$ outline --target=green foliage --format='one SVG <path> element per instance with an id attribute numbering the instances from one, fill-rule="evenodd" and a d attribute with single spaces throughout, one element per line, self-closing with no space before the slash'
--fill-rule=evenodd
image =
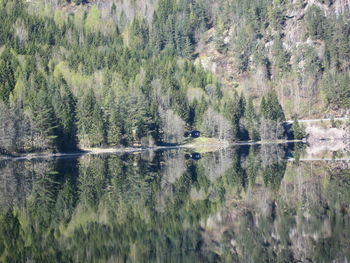
<path id="1" fill-rule="evenodd" d="M 265 186 L 269 186 L 272 189 L 276 191 L 279 189 L 282 180 L 284 176 L 284 174 L 286 167 L 287 163 L 285 160 L 280 163 L 274 163 L 270 165 L 267 165 L 263 170 L 263 175 Z"/>
<path id="2" fill-rule="evenodd" d="M 59 125 L 58 130 L 59 140 L 58 144 L 61 150 L 70 150 L 75 149 L 77 143 L 76 140 L 76 119 L 75 115 L 76 107 L 76 100 L 64 79 L 60 79 L 58 85 L 55 89 L 53 98 L 52 103 L 55 110 L 55 114 Z"/>
<path id="3" fill-rule="evenodd" d="M 326 37 L 327 27 L 327 20 L 322 10 L 318 7 L 314 5 L 312 5 L 308 10 L 308 11 L 305 17 L 307 24 L 308 31 L 310 35 L 313 39 L 323 39 Z"/>
<path id="4" fill-rule="evenodd" d="M 289 68 L 289 55 L 284 48 L 282 40 L 280 36 L 277 36 L 274 41 L 272 48 L 272 53 L 274 57 L 274 65 L 276 68 L 276 73 L 274 73 L 278 76 L 280 76 L 284 73 L 288 72 Z"/>
<path id="5" fill-rule="evenodd" d="M 263 96 L 260 107 L 261 116 L 267 119 L 279 122 L 281 122 L 285 120 L 285 116 L 281 105 L 279 102 L 276 91 L 273 89 L 266 94 L 266 96 Z"/>
<path id="6" fill-rule="evenodd" d="M 89 31 L 93 32 L 97 32 L 98 31 L 100 26 L 99 15 L 99 11 L 97 7 L 96 6 L 92 6 L 92 8 L 90 9 L 88 14 L 86 18 L 85 25 L 84 25 L 86 30 Z"/>
<path id="7" fill-rule="evenodd" d="M 235 139 L 239 139 L 241 137 L 240 130 L 240 119 L 244 116 L 245 108 L 245 100 L 243 96 L 239 96 L 236 93 L 233 99 L 225 99 L 223 104 L 222 107 L 221 111 L 223 114 L 231 123 L 232 124 L 233 136 Z"/>
<path id="8" fill-rule="evenodd" d="M 115 108 L 112 108 L 108 119 L 107 139 L 108 146 L 109 145 L 113 146 L 117 146 L 120 144 L 121 140 L 122 130 L 121 131 L 122 123 L 122 122 L 120 114 L 120 108 L 119 110 L 116 106 Z"/>
<path id="9" fill-rule="evenodd" d="M 14 56 L 9 48 L 5 48 L 5 50 L 1 53 L 0 58 L 0 99 L 5 100 L 3 101 L 7 102 L 11 93 L 15 87 L 16 83 L 16 78 L 15 74 L 17 69 L 17 65 L 18 63 L 15 56 Z"/>
<path id="10" fill-rule="evenodd" d="M 253 43 L 254 43 L 252 39 L 252 34 L 253 33 L 249 32 L 249 28 L 243 28 L 239 33 L 235 41 L 234 46 L 234 50 L 236 65 L 237 69 L 241 72 L 249 71 L 248 70 L 250 61 L 249 60 L 251 55 Z"/>
<path id="11" fill-rule="evenodd" d="M 78 100 L 77 107 L 77 118 L 78 136 L 82 145 L 87 146 L 102 146 L 105 142 L 105 137 L 104 122 L 102 114 L 101 107 L 97 101 L 92 89 L 90 89 Z"/>
<path id="12" fill-rule="evenodd" d="M 259 119 L 254 107 L 252 96 L 248 98 L 247 108 L 245 112 L 245 116 L 247 123 L 246 128 L 247 126 L 248 134 L 250 139 L 255 141 L 259 139 L 260 138 L 259 131 Z"/>
<path id="13" fill-rule="evenodd" d="M 323 86 L 326 93 L 328 103 L 334 105 L 338 105 L 342 107 L 347 108 L 350 106 L 350 78 L 348 73 L 340 73 L 336 74 L 330 74 L 326 76 L 323 82 Z"/>
<path id="14" fill-rule="evenodd" d="M 306 133 L 305 128 L 303 125 L 298 122 L 298 118 L 295 114 L 292 126 L 292 130 L 294 139 L 300 140 L 305 138 L 306 137 Z"/>
<path id="15" fill-rule="evenodd" d="M 235 139 L 244 139 L 248 138 L 244 120 L 246 102 L 243 96 L 236 95 L 232 98 L 224 98 L 222 86 L 216 77 L 191 61 L 201 33 L 208 29 L 211 24 L 211 14 L 206 3 L 200 0 L 174 2 L 170 0 L 160 0 L 152 21 L 147 21 L 142 18 L 135 18 L 130 21 L 121 18 L 118 25 L 102 16 L 96 5 L 92 5 L 86 14 L 79 12 L 67 17 L 56 12 L 55 18 L 48 15 L 41 16 L 28 11 L 27 6 L 18 0 L 14 6 L 13 1 L 3 1 L 0 7 L 0 40 L 4 44 L 0 56 L 0 99 L 6 103 L 16 104 L 23 127 L 27 127 L 20 138 L 28 141 L 30 146 L 21 147 L 14 145 L 5 149 L 40 150 L 53 150 L 68 151 L 76 148 L 79 144 L 83 146 L 111 146 L 141 144 L 148 140 L 163 144 L 162 134 L 165 128 L 165 116 L 174 118 L 181 128 L 175 136 L 180 141 L 183 136 L 182 127 L 188 129 L 202 126 L 206 112 L 210 106 L 220 120 L 222 130 L 233 131 Z M 260 24 L 267 19 L 266 13 L 267 7 L 266 1 L 247 4 L 243 1 L 237 12 L 247 15 L 252 14 L 253 18 L 247 22 L 247 27 L 239 31 L 242 36 L 237 43 L 237 55 L 242 71 L 248 71 L 251 55 L 257 56 L 253 51 L 256 40 L 260 38 L 265 26 Z M 199 96 L 192 98 L 189 94 L 190 89 L 202 90 Z M 113 16 L 117 15 L 117 7 L 112 5 L 110 10 Z M 11 123 L 8 119 L 10 115 L 7 111 L 0 117 Z M 6 138 L 16 138 L 9 135 L 11 128 L 5 130 Z M 257 121 L 250 120 L 250 127 L 259 125 Z M 252 137 L 257 138 L 257 134 L 251 130 Z M 13 105 L 7 105 L 5 109 L 13 109 Z M 32 134 L 32 138 L 27 140 L 27 134 Z M 73 1 L 77 4 L 86 3 L 82 1 Z M 222 26 L 226 25 L 227 21 L 223 19 Z M 244 44 L 247 37 L 249 44 Z"/>
<path id="16" fill-rule="evenodd" d="M 4 188 L 0 213 L 0 249 L 2 262 L 19 262 L 31 260 L 49 262 L 71 262 L 78 258 L 82 261 L 97 261 L 108 262 L 112 257 L 129 261 L 171 261 L 178 256 L 186 262 L 209 262 L 233 260 L 239 262 L 290 262 L 297 258 L 295 247 L 287 244 L 312 232 L 327 223 L 332 230 L 332 240 L 317 239 L 309 246 L 303 247 L 302 251 L 309 250 L 307 257 L 318 262 L 326 259 L 331 262 L 340 257 L 349 256 L 347 241 L 350 237 L 348 214 L 350 170 L 338 168 L 334 171 L 327 166 L 311 170 L 304 162 L 297 163 L 285 160 L 286 149 L 275 145 L 233 147 L 207 154 L 199 161 L 185 160 L 182 151 L 167 151 L 155 152 L 153 158 L 143 154 L 90 156 L 50 160 L 35 160 L 1 163 L 0 173 L 6 175 L 2 180 L 12 187 Z M 216 226 L 223 230 L 219 237 L 220 247 L 203 237 L 203 222 L 218 214 L 235 213 L 235 223 L 222 221 Z M 289 198 L 285 198 L 285 182 L 295 190 L 302 180 L 314 179 L 314 190 L 299 192 L 289 192 Z M 243 253 L 236 253 L 230 249 L 234 238 L 236 247 Z M 290 228 L 299 228 L 293 237 L 289 236 Z M 257 209 L 257 204 L 251 207 L 253 200 L 266 209 Z M 306 207 L 308 211 L 308 220 L 302 220 Z M 232 196 L 240 199 L 232 207 Z M 321 174 L 329 174 L 322 180 L 316 180 Z M 261 194 L 271 197 L 266 200 L 261 200 Z M 274 235 L 279 235 L 279 240 L 273 239 Z M 322 206 L 319 202 L 320 198 L 325 202 Z M 255 195 L 251 192 L 258 191 L 260 195 Z M 266 239 L 271 245 L 266 246 Z"/>
<path id="17" fill-rule="evenodd" d="M 338 71 L 342 71 L 350 69 L 349 68 L 350 52 L 350 25 L 346 21 L 346 17 L 340 17 L 333 20 L 328 34 L 330 36 L 326 40 L 326 46 L 327 50 L 326 53 L 328 62 L 330 66 L 334 68 Z"/>
<path id="18" fill-rule="evenodd" d="M 31 109 L 33 117 L 32 119 L 37 130 L 42 136 L 47 139 L 47 147 L 52 150 L 56 150 L 58 148 L 57 139 L 58 133 L 57 128 L 58 128 L 57 124 L 57 120 L 53 106 L 51 102 L 51 98 L 48 93 L 48 91 L 44 88 L 40 89 L 35 98 L 32 105 L 31 104 Z"/>

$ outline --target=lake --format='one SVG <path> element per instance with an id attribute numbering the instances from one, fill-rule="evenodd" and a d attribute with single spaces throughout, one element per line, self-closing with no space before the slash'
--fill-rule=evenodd
<path id="1" fill-rule="evenodd" d="M 350 163 L 345 152 L 327 152 L 317 156 L 308 154 L 307 146 L 299 144 L 279 145 L 262 145 L 231 147 L 210 152 L 178 149 L 128 154 L 87 155 L 73 158 L 22 160 L 8 160 L 0 162 L 0 262 L 350 262 Z"/>

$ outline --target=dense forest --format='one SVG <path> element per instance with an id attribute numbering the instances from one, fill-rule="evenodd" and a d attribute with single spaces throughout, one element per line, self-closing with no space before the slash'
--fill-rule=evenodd
<path id="1" fill-rule="evenodd" d="M 69 1 L 62 3 L 55 1 L 40 1 L 0 0 L 0 123 L 0 152 L 68 151 L 81 147 L 148 145 L 183 142 L 185 130 L 198 129 L 203 135 L 229 141 L 240 140 L 276 139 L 286 136 L 283 124 L 286 111 L 290 117 L 301 112 L 291 112 L 285 99 L 288 95 L 306 99 L 310 109 L 322 97 L 326 104 L 346 108 L 350 103 L 349 94 L 350 29 L 344 14 L 328 18 L 318 6 L 309 7 L 303 21 L 307 30 L 304 37 L 323 45 L 325 55 L 321 58 L 311 46 L 302 45 L 294 55 L 286 49 L 283 40 L 288 1 L 253 0 L 245 1 L 173 0 L 145 1 L 143 9 L 137 13 L 134 9 L 138 6 L 127 6 L 119 1 Z M 225 77 L 207 69 L 200 61 L 199 50 L 207 34 L 214 30 L 215 51 L 233 59 L 237 81 L 244 76 L 255 76 L 262 66 L 264 74 L 256 88 L 264 87 L 257 92 L 248 85 L 227 83 Z M 292 78 L 298 85 L 298 94 L 285 84 Z M 270 55 L 266 52 L 264 43 L 273 39 Z M 225 35 L 234 25 L 235 31 L 227 42 Z M 333 5 L 323 2 L 319 5 Z"/>

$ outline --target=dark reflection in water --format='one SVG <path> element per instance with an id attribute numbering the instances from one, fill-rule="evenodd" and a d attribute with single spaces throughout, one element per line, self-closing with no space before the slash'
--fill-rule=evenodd
<path id="1" fill-rule="evenodd" d="M 230 148 L 210 153 L 199 154 L 200 158 L 185 158 L 190 154 L 181 150 L 146 152 L 141 154 L 85 156 L 77 159 L 66 159 L 0 162 L 0 262 L 348 262 L 350 258 L 350 220 L 349 211 L 350 189 L 350 170 L 346 162 L 298 161 L 287 161 L 293 155 L 289 147 L 276 145 L 249 146 Z"/>

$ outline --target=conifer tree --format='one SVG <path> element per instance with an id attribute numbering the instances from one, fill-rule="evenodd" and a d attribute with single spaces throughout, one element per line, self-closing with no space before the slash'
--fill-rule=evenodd
<path id="1" fill-rule="evenodd" d="M 55 150 L 57 149 L 57 136 L 58 134 L 57 129 L 57 125 L 55 113 L 50 99 L 46 89 L 42 88 L 38 93 L 32 105 L 33 122 L 36 129 L 43 137 L 45 139 L 47 139 L 47 145 L 44 145 L 40 148 L 47 146 L 48 149 Z M 45 149 L 40 149 L 43 150 Z"/>
<path id="2" fill-rule="evenodd" d="M 108 145 L 114 146 L 118 146 L 120 144 L 121 138 L 121 125 L 122 125 L 120 113 L 118 105 L 116 106 L 118 107 L 112 107 L 109 116 L 108 121 L 107 140 Z"/>
<path id="3" fill-rule="evenodd" d="M 292 130 L 294 139 L 299 140 L 300 140 L 306 137 L 305 127 L 299 123 L 297 116 L 296 114 L 294 117 L 294 120 L 292 126 Z"/>
<path id="4" fill-rule="evenodd" d="M 78 101 L 77 110 L 77 116 L 78 136 L 80 141 L 83 145 L 90 146 L 102 146 L 105 142 L 105 130 L 103 118 L 101 108 L 97 101 L 92 89 L 89 89 L 83 97 Z"/>
<path id="5" fill-rule="evenodd" d="M 59 143 L 59 147 L 63 150 L 70 150 L 75 148 L 77 143 L 76 138 L 76 102 L 74 96 L 71 91 L 67 84 L 62 77 L 58 82 L 58 87 L 55 88 L 55 94 L 52 99 L 52 103 L 54 107 L 57 118 L 59 125 L 60 134 Z"/>
<path id="6" fill-rule="evenodd" d="M 276 91 L 274 90 L 270 90 L 267 94 L 265 99 L 265 96 L 262 98 L 261 107 L 260 106 L 261 113 L 264 118 L 280 122 L 285 120 L 285 116 L 281 105 L 279 102 Z"/>
<path id="7" fill-rule="evenodd" d="M 183 56 L 187 58 L 191 58 L 193 51 L 193 47 L 191 41 L 189 37 L 185 37 L 184 45 L 183 50 Z"/>
<path id="8" fill-rule="evenodd" d="M 275 90 L 270 90 L 265 97 L 264 95 L 260 106 L 261 120 L 260 134 L 263 139 L 274 139 L 281 138 L 284 134 L 283 121 L 285 120 L 285 116 L 281 105 L 278 100 L 277 94 Z"/>
<path id="9" fill-rule="evenodd" d="M 249 136 L 250 139 L 253 140 L 258 140 L 259 138 L 259 129 L 258 131 L 259 125 L 259 120 L 254 108 L 252 96 L 248 98 L 247 108 L 245 112 L 245 116 L 247 124 L 246 123 Z"/>
<path id="10" fill-rule="evenodd" d="M 12 92 L 16 84 L 15 73 L 17 66 L 18 62 L 12 54 L 10 49 L 6 48 L 5 48 L 0 57 L 0 100 L 7 102 L 9 98 L 10 93 Z"/>

